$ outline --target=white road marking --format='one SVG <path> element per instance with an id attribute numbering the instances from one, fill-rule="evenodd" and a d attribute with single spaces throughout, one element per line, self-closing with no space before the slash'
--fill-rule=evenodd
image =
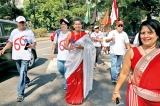
<path id="1" fill-rule="evenodd" d="M 48 49 L 51 49 L 53 47 L 47 47 L 45 48 L 44 48 L 36 50 L 37 51 Z"/>

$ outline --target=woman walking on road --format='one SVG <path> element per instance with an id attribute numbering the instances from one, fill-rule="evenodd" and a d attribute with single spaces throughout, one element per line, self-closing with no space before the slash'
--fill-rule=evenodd
<path id="1" fill-rule="evenodd" d="M 121 98 L 119 91 L 122 85 L 125 81 L 130 73 L 130 70 L 132 70 L 132 74 L 131 74 L 128 82 L 127 93 L 126 102 L 127 100 L 127 106 L 160 106 L 160 84 L 158 84 L 160 80 L 160 72 L 159 68 L 160 62 L 160 23 L 154 19 L 150 19 L 143 22 L 140 27 L 139 38 L 139 45 L 140 46 L 129 49 L 125 55 L 122 68 L 119 77 L 118 81 L 115 88 L 113 92 L 112 99 L 114 101 L 116 101 L 116 98 Z"/>
<path id="2" fill-rule="evenodd" d="M 57 33 L 54 38 L 52 50 L 51 55 L 51 59 L 55 58 L 54 57 L 55 48 L 56 49 L 58 49 L 57 60 L 58 60 L 57 62 L 57 66 L 58 70 L 64 78 L 63 85 L 64 83 L 64 89 L 68 89 L 67 88 L 66 80 L 64 74 L 65 76 L 66 69 L 65 65 L 64 65 L 67 59 L 69 53 L 68 50 L 65 50 L 64 47 L 66 41 L 67 35 L 71 32 L 69 31 L 68 30 L 69 24 L 70 24 L 68 20 L 65 18 L 60 20 L 61 28 L 58 32 L 57 30 Z M 58 44 L 58 48 L 56 48 L 56 43 Z"/>
<path id="3" fill-rule="evenodd" d="M 88 94 L 91 89 L 92 91 L 93 77 L 94 64 L 95 58 L 95 54 L 96 52 L 92 42 L 90 38 L 86 33 L 81 31 L 82 25 L 82 19 L 78 17 L 74 19 L 74 26 L 73 24 L 74 30 L 68 35 L 65 47 L 65 49 L 70 50 L 68 58 L 65 65 L 67 69 L 65 74 L 68 87 L 66 93 L 66 102 L 70 104 L 79 104 L 83 103 L 84 100 Z"/>

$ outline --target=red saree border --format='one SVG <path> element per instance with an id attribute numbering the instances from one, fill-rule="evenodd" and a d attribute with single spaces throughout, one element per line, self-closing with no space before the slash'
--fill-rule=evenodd
<path id="1" fill-rule="evenodd" d="M 156 48 L 154 49 L 146 55 L 141 58 L 136 65 L 133 72 L 133 75 L 131 75 L 130 80 L 131 80 L 134 92 L 139 96 L 150 101 L 159 102 L 160 102 L 160 93 L 152 92 L 154 91 L 149 90 L 139 87 L 139 84 L 143 73 L 151 61 L 159 54 L 160 54 L 160 49 L 156 49 Z M 149 58 L 146 56 L 150 56 Z"/>
<path id="2" fill-rule="evenodd" d="M 76 36 L 74 31 L 72 31 L 71 34 L 71 41 L 70 41 L 71 43 L 73 38 L 75 42 L 81 38 L 85 35 L 87 34 L 85 32 L 81 32 L 78 34 Z"/>

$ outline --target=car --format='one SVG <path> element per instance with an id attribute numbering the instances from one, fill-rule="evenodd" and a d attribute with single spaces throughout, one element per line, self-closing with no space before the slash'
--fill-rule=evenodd
<path id="1" fill-rule="evenodd" d="M 130 36 L 132 35 L 128 36 L 130 43 L 133 44 L 135 37 L 135 35 Z"/>
<path id="2" fill-rule="evenodd" d="M 8 39 L 10 35 L 12 30 L 16 28 L 17 28 L 17 26 L 16 22 L 13 21 L 0 19 L 0 50 L 2 50 L 7 43 L 8 41 Z M 10 68 L 14 66 L 15 66 L 15 62 L 16 61 L 12 60 L 12 55 L 11 57 L 12 52 L 12 48 L 8 49 L 7 49 L 4 54 L 0 56 L 0 71 L 4 71 L 5 69 Z M 32 48 L 32 57 L 29 63 L 29 68 L 32 68 L 34 65 L 36 58 L 37 60 L 36 48 Z"/>
<path id="3" fill-rule="evenodd" d="M 127 30 L 125 31 L 128 35 L 128 37 L 131 44 L 133 44 L 133 42 L 135 38 L 135 32 L 134 32 L 131 30 Z"/>

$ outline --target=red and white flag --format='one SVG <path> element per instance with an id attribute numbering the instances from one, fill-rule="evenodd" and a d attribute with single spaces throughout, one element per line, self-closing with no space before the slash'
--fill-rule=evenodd
<path id="1" fill-rule="evenodd" d="M 114 21 L 118 19 L 118 10 L 116 2 L 116 0 L 113 0 L 112 9 L 110 17 L 111 25 L 113 25 Z"/>

